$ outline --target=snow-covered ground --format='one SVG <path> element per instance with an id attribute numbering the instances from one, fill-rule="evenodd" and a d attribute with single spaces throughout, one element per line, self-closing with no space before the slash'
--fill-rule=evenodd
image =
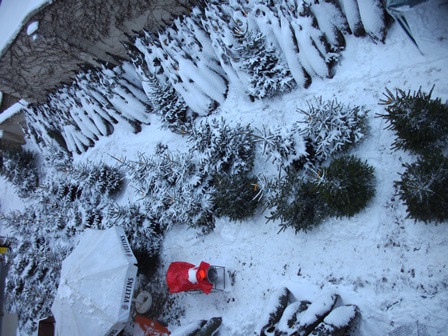
<path id="1" fill-rule="evenodd" d="M 244 95 L 242 88 L 232 87 L 225 102 L 214 116 L 257 127 L 264 125 L 286 125 L 299 118 L 296 108 L 306 108 L 307 101 L 320 96 L 347 104 L 365 106 L 369 113 L 370 134 L 353 152 L 375 168 L 377 191 L 375 198 L 363 212 L 351 218 L 331 218 L 308 233 L 302 232 L 296 235 L 290 229 L 278 234 L 279 228 L 277 221 L 266 223 L 265 213 L 259 213 L 250 220 L 239 223 L 231 222 L 224 218 L 218 220 L 215 231 L 206 236 L 198 236 L 195 231 L 186 227 L 175 227 L 167 235 L 161 251 L 165 268 L 173 261 L 185 261 L 197 264 L 202 260 L 235 271 L 235 283 L 224 291 L 208 295 L 177 293 L 176 305 L 186 309 L 180 324 L 218 316 L 223 318 L 220 336 L 251 335 L 257 332 L 271 295 L 276 289 L 287 286 L 297 298 L 313 300 L 324 293 L 339 293 L 344 304 L 356 304 L 362 313 L 357 335 L 384 335 L 400 326 L 417 322 L 426 325 L 430 335 L 446 335 L 448 326 L 448 223 L 426 224 L 407 219 L 405 208 L 394 194 L 393 182 L 398 180 L 404 162 L 411 162 L 416 159 L 407 153 L 390 149 L 394 137 L 391 131 L 385 130 L 385 120 L 374 117 L 385 110 L 378 104 L 386 87 L 392 90 L 396 88 L 428 91 L 435 85 L 433 96 L 448 100 L 448 4 L 428 3 L 408 13 L 408 19 L 423 55 L 412 44 L 398 25 L 394 24 L 389 31 L 385 44 L 376 44 L 369 39 L 349 38 L 343 56 L 333 79 L 314 80 L 309 90 L 300 89 L 275 99 L 252 102 Z M 98 142 L 94 148 L 74 159 L 79 162 L 87 160 L 116 163 L 110 154 L 118 157 L 135 158 L 138 152 L 153 153 L 157 142 L 161 142 L 168 145 L 171 150 L 185 151 L 185 137 L 157 129 L 158 121 L 152 116 L 152 124 L 136 135 L 120 130 Z M 10 188 L 1 181 L 0 202 L 4 211 L 13 206 Z M 256 171 L 269 173 L 274 168 L 263 162 L 256 162 Z M 130 191 L 122 197 L 124 202 L 133 197 Z"/>
<path id="2" fill-rule="evenodd" d="M 262 213 L 249 222 L 231 223 L 224 219 L 220 220 L 214 233 L 204 238 L 196 238 L 195 232 L 178 227 L 170 233 L 165 241 L 163 255 L 164 261 L 183 260 L 199 263 L 203 258 L 212 264 L 223 265 L 236 271 L 236 282 L 229 292 L 207 296 L 185 295 L 177 302 L 186 306 L 185 323 L 197 319 L 223 316 L 222 335 L 250 335 L 257 327 L 272 290 L 285 285 L 296 293 L 298 298 L 311 299 L 324 293 L 334 291 L 340 294 L 343 302 L 359 305 L 362 315 L 359 330 L 359 335 L 383 335 L 401 325 L 418 322 L 427 325 L 430 335 L 445 335 L 448 329 L 448 226 L 418 223 L 406 218 L 405 208 L 394 195 L 393 181 L 398 180 L 404 162 L 409 162 L 415 159 L 404 152 L 392 152 L 390 148 L 394 136 L 385 129 L 384 119 L 373 117 L 384 110 L 378 104 L 385 87 L 417 90 L 421 86 L 427 93 L 435 83 L 434 96 L 448 99 L 448 41 L 438 39 L 428 21 L 419 18 L 419 22 L 415 30 L 424 55 L 420 55 L 397 26 L 392 27 L 385 44 L 374 44 L 369 40 L 350 39 L 336 75 L 332 80 L 314 81 L 309 90 L 291 93 L 273 101 L 252 104 L 241 98 L 240 92 L 232 92 L 222 109 L 222 114 L 229 118 L 254 124 L 285 124 L 295 117 L 295 107 L 304 107 L 306 101 L 313 97 L 336 98 L 341 102 L 365 106 L 370 112 L 370 135 L 355 151 L 357 155 L 367 160 L 376 169 L 377 191 L 375 199 L 365 211 L 350 219 L 330 219 L 309 233 L 294 234 L 292 230 L 278 234 L 278 223 L 267 223 Z"/>

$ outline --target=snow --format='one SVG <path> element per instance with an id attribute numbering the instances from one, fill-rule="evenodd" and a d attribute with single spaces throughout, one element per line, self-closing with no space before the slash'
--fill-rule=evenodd
<path id="1" fill-rule="evenodd" d="M 30 23 L 27 28 L 27 34 L 30 35 L 34 34 L 37 30 L 39 27 L 39 22 L 37 21 L 33 21 L 35 22 Z"/>
<path id="2" fill-rule="evenodd" d="M 20 112 L 20 110 L 22 110 L 24 106 L 28 105 L 27 101 L 21 100 L 20 101 L 14 104 L 0 114 L 0 124 L 4 123 L 7 120 L 16 114 Z"/>
<path id="3" fill-rule="evenodd" d="M 47 3 L 51 3 L 53 0 L 2 0 L 0 3 L 0 54 L 15 38 L 18 34 L 28 18 L 28 15 Z M 30 36 L 32 33 L 28 33 Z"/>
<path id="4" fill-rule="evenodd" d="M 192 268 L 188 270 L 188 280 L 189 282 L 194 284 L 197 283 L 196 272 L 197 274 L 197 268 Z"/>
<path id="5" fill-rule="evenodd" d="M 323 295 L 316 299 L 303 314 L 300 319 L 300 325 L 310 325 L 316 322 L 316 317 L 322 316 L 327 312 L 331 310 L 331 308 L 335 303 L 336 299 L 335 295 Z"/>
<path id="6" fill-rule="evenodd" d="M 303 302 L 297 301 L 293 303 L 292 303 L 286 307 L 279 322 L 278 323 L 277 329 L 281 331 L 289 331 L 290 329 L 288 325 L 288 320 L 290 320 L 293 318 L 294 314 L 296 314 L 302 303 Z"/>
<path id="7" fill-rule="evenodd" d="M 339 2 L 341 5 L 342 9 L 344 12 L 351 30 L 354 34 L 357 29 L 357 27 L 360 23 L 360 15 L 357 8 L 358 4 L 356 0 L 342 0 Z"/>
<path id="8" fill-rule="evenodd" d="M 383 24 L 384 21 L 382 19 L 384 15 L 382 6 L 380 5 L 379 1 L 375 0 L 367 0 L 365 1 L 359 1 L 358 3 L 360 15 L 365 29 L 367 33 L 368 33 L 373 37 L 377 37 L 380 41 L 382 38 L 382 32 L 385 28 Z"/>
<path id="9" fill-rule="evenodd" d="M 259 212 L 252 219 L 242 222 L 231 222 L 225 218 L 218 219 L 215 230 L 207 236 L 200 236 L 195 230 L 182 226 L 174 226 L 166 235 L 161 253 L 162 264 L 167 268 L 171 261 L 180 260 L 197 264 L 203 260 L 235 272 L 235 283 L 224 291 L 206 295 L 176 294 L 175 304 L 184 308 L 185 312 L 178 322 L 187 330 L 197 325 L 195 321 L 222 316 L 221 336 L 240 335 L 252 335 L 256 332 L 272 294 L 279 288 L 287 287 L 296 299 L 316 302 L 326 294 L 339 294 L 342 305 L 358 305 L 361 315 L 356 335 L 384 335 L 401 325 L 418 322 L 427 325 L 432 335 L 443 335 L 448 329 L 448 259 L 448 225 L 416 222 L 406 218 L 406 210 L 395 195 L 393 185 L 403 170 L 402 164 L 416 159 L 411 154 L 390 149 L 395 135 L 385 128 L 385 121 L 374 116 L 385 111 L 379 103 L 385 88 L 428 91 L 435 85 L 432 97 L 441 97 L 443 102 L 448 99 L 448 28 L 445 24 L 448 7 L 439 1 L 427 3 L 407 13 L 409 23 L 423 54 L 418 51 L 398 25 L 393 24 L 389 30 L 384 44 L 349 36 L 333 79 L 315 78 L 308 89 L 299 89 L 273 99 L 250 102 L 242 87 L 231 87 L 226 99 L 213 117 L 223 117 L 233 123 L 250 124 L 254 128 L 262 129 L 264 124 L 272 128 L 291 124 L 300 118 L 297 108 L 306 109 L 308 101 L 321 96 L 325 99 L 333 99 L 350 106 L 364 106 L 368 112 L 370 130 L 363 142 L 354 148 L 353 153 L 375 167 L 376 183 L 376 196 L 364 211 L 350 218 L 330 218 L 310 232 L 294 234 L 292 228 L 278 234 L 279 222 L 266 222 L 266 213 Z M 93 148 L 75 157 L 76 162 L 93 161 L 117 164 L 112 157 L 134 159 L 138 153 L 154 154 L 156 143 L 162 142 L 172 150 L 185 152 L 187 145 L 183 136 L 158 129 L 159 123 L 153 117 L 150 125 L 145 125 L 139 135 L 117 128 L 111 136 L 100 139 Z M 13 189 L 1 180 L 0 203 L 4 212 L 21 205 L 14 200 Z M 262 159 L 255 164 L 257 171 L 269 176 L 275 173 L 275 167 Z M 131 189 L 122 199 L 123 203 L 134 198 Z M 344 10 L 348 13 L 354 0 L 344 2 Z M 13 0 L 3 0 L 0 10 Z M 173 324 L 168 327 L 174 331 L 179 327 Z"/>
<path id="10" fill-rule="evenodd" d="M 352 305 L 346 305 L 348 306 L 344 306 L 338 307 L 331 312 L 324 320 L 324 322 L 337 327 L 341 327 L 348 324 L 351 318 L 355 315 L 356 307 Z"/>
<path id="11" fill-rule="evenodd" d="M 193 334 L 202 327 L 200 321 L 195 321 L 179 328 L 175 331 L 170 334 L 172 336 L 178 336 L 189 335 Z"/>

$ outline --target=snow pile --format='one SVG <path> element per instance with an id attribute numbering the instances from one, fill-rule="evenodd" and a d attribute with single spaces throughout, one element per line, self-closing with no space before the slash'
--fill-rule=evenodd
<path id="1" fill-rule="evenodd" d="M 39 26 L 39 22 L 38 21 L 34 21 L 28 25 L 27 29 L 27 33 L 28 35 L 32 35 L 38 30 Z"/>

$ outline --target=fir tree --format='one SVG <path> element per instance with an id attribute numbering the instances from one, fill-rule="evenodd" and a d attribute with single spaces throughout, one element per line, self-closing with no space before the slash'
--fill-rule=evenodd
<path id="1" fill-rule="evenodd" d="M 88 68 L 77 74 L 74 82 L 70 85 L 64 84 L 48 96 L 47 102 L 39 105 L 32 105 L 28 108 L 27 121 L 30 128 L 28 132 L 29 138 L 42 146 L 50 146 L 56 143 L 67 151 L 80 154 L 88 150 L 101 137 L 109 135 L 113 132 L 115 125 L 119 123 L 121 127 L 126 127 L 135 132 L 140 131 L 142 123 L 148 123 L 148 116 L 147 112 L 149 108 L 144 91 L 131 80 L 132 76 L 125 72 L 124 68 L 111 69 L 104 66 L 100 69 Z M 128 108 L 131 103 L 133 108 Z"/>
<path id="2" fill-rule="evenodd" d="M 209 183 L 204 172 L 199 170 L 195 164 L 191 153 L 183 154 L 172 153 L 165 149 L 161 153 L 151 156 L 140 154 L 137 160 L 124 163 L 134 188 L 140 196 L 144 208 L 149 220 L 158 223 L 163 233 L 175 224 L 185 224 L 197 228 L 203 228 L 205 232 L 214 227 L 214 221 L 211 216 L 212 204 L 208 191 Z"/>
<path id="3" fill-rule="evenodd" d="M 244 127 L 238 124 L 232 128 L 223 118 L 207 121 L 203 121 L 198 125 L 193 128 L 191 133 L 188 138 L 190 145 L 190 152 L 197 160 L 201 170 L 206 176 L 210 176 L 214 174 L 224 174 L 228 173 L 232 174 L 247 173 L 252 170 L 254 162 L 255 148 L 252 134 L 253 132 L 249 125 Z"/>
<path id="4" fill-rule="evenodd" d="M 386 114 L 381 114 L 377 116 L 385 118 L 388 123 L 387 129 L 394 131 L 397 137 L 392 145 L 392 149 L 401 149 L 408 150 L 417 154 L 422 154 L 446 147 L 448 142 L 448 118 L 445 117 L 448 113 L 448 105 L 442 103 L 440 98 L 434 99 L 430 99 L 434 86 L 427 95 L 420 89 L 412 94 L 408 91 L 407 93 L 402 90 L 398 89 L 394 95 L 390 90 L 386 89 L 385 100 L 381 100 L 381 103 L 386 106 Z"/>
<path id="5" fill-rule="evenodd" d="M 317 25 L 324 35 L 329 46 L 331 52 L 341 52 L 345 47 L 346 43 L 344 35 L 348 32 L 348 25 L 346 17 L 342 13 L 339 3 L 335 0 L 327 0 L 328 1 L 310 3 L 310 10 L 316 19 Z"/>
<path id="6" fill-rule="evenodd" d="M 269 4 L 264 7 L 257 6 L 263 13 L 270 14 L 268 24 L 270 24 L 276 37 L 277 41 L 282 48 L 285 56 L 290 60 L 296 58 L 291 55 L 296 55 L 301 67 L 294 71 L 304 68 L 305 78 L 301 80 L 306 88 L 312 77 L 317 76 L 324 78 L 327 77 L 332 77 L 331 70 L 331 65 L 337 57 L 337 54 L 331 51 L 325 36 L 319 28 L 315 17 L 310 9 L 311 6 L 305 2 L 301 2 L 295 5 L 277 6 Z M 294 50 L 287 51 L 287 44 L 294 46 Z M 284 36 L 287 36 L 292 40 L 288 43 L 284 41 Z M 262 15 L 260 15 L 261 24 L 267 19 Z M 290 63 L 291 70 L 297 62 Z"/>
<path id="7" fill-rule="evenodd" d="M 59 150 L 69 153 L 69 149 L 62 133 L 62 128 L 60 124 L 51 119 L 53 118 L 45 113 L 47 111 L 42 107 L 45 105 L 39 105 L 29 104 L 24 111 L 25 119 L 27 123 L 27 127 L 23 129 L 26 137 L 30 142 L 36 144 L 36 148 L 44 154 L 47 150 L 51 152 L 51 148 L 59 147 Z"/>
<path id="8" fill-rule="evenodd" d="M 146 92 L 156 114 L 159 115 L 162 121 L 162 127 L 167 128 L 176 133 L 184 134 L 189 132 L 192 126 L 192 119 L 193 117 L 182 97 L 178 95 L 173 86 L 168 82 L 162 84 L 155 75 L 148 78 L 147 87 Z"/>
<path id="9" fill-rule="evenodd" d="M 315 181 L 316 189 L 322 200 L 326 203 L 332 214 L 340 217 L 345 216 L 351 217 L 366 207 L 368 203 L 373 197 L 375 193 L 374 176 L 374 168 L 354 156 L 345 155 L 331 161 L 329 166 L 323 169 L 318 175 Z"/>
<path id="10" fill-rule="evenodd" d="M 89 118 L 95 128 L 93 129 L 96 133 L 98 137 L 107 136 L 113 133 L 115 126 L 118 122 L 102 105 L 95 97 L 90 90 L 90 86 L 94 85 L 87 77 L 87 73 L 78 73 L 72 86 L 78 88 L 72 94 L 77 96 L 79 102 L 80 112 L 85 115 L 84 119 Z"/>
<path id="11" fill-rule="evenodd" d="M 328 217 L 329 211 L 313 184 L 297 174 L 294 170 L 288 170 L 286 175 L 272 182 L 270 188 L 271 191 L 268 202 L 267 200 L 266 207 L 271 208 L 270 215 L 266 217 L 269 221 L 280 220 L 280 232 L 284 231 L 288 228 L 293 228 L 297 234 L 302 230 L 306 232 L 310 230 L 319 224 Z"/>
<path id="12" fill-rule="evenodd" d="M 364 138 L 367 132 L 366 117 L 366 112 L 360 106 L 353 107 L 347 106 L 334 100 L 324 101 L 321 97 L 316 99 L 314 104 L 308 102 L 308 110 L 298 109 L 298 112 L 304 115 L 303 127 L 301 134 L 304 138 L 309 140 L 313 148 L 314 154 L 314 158 L 319 162 L 323 162 L 337 153 L 346 150 Z"/>
<path id="13" fill-rule="evenodd" d="M 104 99 L 112 106 L 126 119 L 136 124 L 136 125 L 149 123 L 148 112 L 150 108 L 147 101 L 146 96 L 143 91 L 118 74 L 116 69 L 110 68 L 104 66 L 92 73 L 93 84 L 91 88 L 102 95 L 102 99 Z M 132 105 L 132 109 L 128 107 Z"/>
<path id="14" fill-rule="evenodd" d="M 375 40 L 379 41 L 384 42 L 386 35 L 386 13 L 385 8 L 383 2 L 371 0 L 369 1 L 362 1 L 358 0 L 357 2 L 361 21 L 363 26 L 366 33 Z"/>
<path id="15" fill-rule="evenodd" d="M 137 40 L 140 38 L 136 36 L 137 37 L 130 37 L 130 43 L 126 42 L 122 42 L 126 52 L 129 57 L 134 68 L 137 76 L 141 82 L 143 90 L 144 88 L 144 82 L 146 82 L 151 75 L 151 73 L 149 70 L 147 62 L 146 62 L 144 53 L 136 46 Z"/>
<path id="16" fill-rule="evenodd" d="M 47 317 L 50 313 L 50 307 L 54 297 L 58 282 L 61 262 L 74 246 L 77 238 L 86 228 L 103 229 L 114 224 L 107 215 L 114 201 L 109 197 L 115 192 L 122 181 L 122 177 L 116 170 L 104 165 L 72 167 L 66 160 L 61 171 L 54 170 L 47 174 L 42 182 L 32 195 L 33 200 L 29 206 L 22 211 L 17 211 L 4 215 L 0 219 L 2 225 L 16 238 L 8 258 L 9 272 L 7 286 L 7 298 L 10 305 L 8 309 L 12 311 L 18 311 L 21 329 L 30 334 L 34 333 L 37 319 Z M 130 229 L 139 230 L 136 235 L 143 236 L 145 241 L 158 244 L 158 234 L 148 229 L 147 224 L 140 227 L 132 227 L 132 218 L 126 218 L 120 224 L 126 224 L 128 232 L 134 232 Z"/>
<path id="17" fill-rule="evenodd" d="M 0 172 L 7 180 L 13 184 L 19 196 L 23 198 L 30 197 L 39 185 L 39 174 L 37 166 L 37 155 L 30 151 L 21 147 L 15 150 L 2 150 L 2 164 Z"/>
<path id="18" fill-rule="evenodd" d="M 52 315 L 50 310 L 55 294 L 55 290 L 59 276 L 61 262 L 68 252 L 68 244 L 54 244 L 48 234 L 48 229 L 44 227 L 46 223 L 41 222 L 44 218 L 35 207 L 28 207 L 22 212 L 17 211 L 2 217 L 3 224 L 6 224 L 14 237 L 21 237 L 12 241 L 11 248 L 6 257 L 6 262 L 9 269 L 6 283 L 7 311 L 17 312 L 19 316 L 19 329 L 26 334 L 34 334 L 37 330 L 37 321 Z"/>
<path id="19" fill-rule="evenodd" d="M 112 196 L 118 193 L 121 189 L 123 185 L 123 178 L 122 174 L 118 168 L 107 165 L 103 163 L 95 164 L 86 163 L 84 164 L 75 166 L 73 172 L 73 178 L 81 183 L 81 187 L 88 190 L 93 194 Z"/>
<path id="20" fill-rule="evenodd" d="M 81 109 L 78 101 L 76 101 L 72 95 L 74 91 L 68 85 L 64 85 L 48 97 L 47 103 L 42 106 L 40 110 L 44 110 L 53 115 L 53 118 L 56 119 L 56 126 L 63 136 L 68 149 L 72 152 L 80 153 L 84 152 L 89 148 L 93 146 L 98 137 L 92 129 L 90 129 L 88 125 L 84 124 L 79 116 Z"/>
<path id="21" fill-rule="evenodd" d="M 257 179 L 254 177 L 250 177 L 243 175 L 238 174 L 234 175 L 219 175 L 214 177 L 214 188 L 212 194 L 212 198 L 215 209 L 215 212 L 218 217 L 227 216 L 232 221 L 243 221 L 253 216 L 259 204 L 257 199 L 258 189 Z"/>
<path id="22" fill-rule="evenodd" d="M 293 26 L 297 42 L 300 49 L 299 58 L 304 68 L 311 77 L 318 76 L 322 78 L 331 78 L 333 75 L 330 68 L 337 59 L 338 54 L 331 52 L 329 45 L 325 36 L 319 28 L 317 21 L 312 12 L 309 5 L 304 2 L 299 10 L 297 24 Z"/>
<path id="23" fill-rule="evenodd" d="M 142 210 L 140 205 L 136 204 L 130 204 L 127 206 L 121 206 L 116 204 L 110 207 L 107 214 L 111 221 L 111 225 L 115 225 L 123 227 L 132 249 L 135 254 L 139 256 L 144 256 L 144 258 L 154 258 L 158 256 L 162 238 L 162 233 L 157 222 L 151 222 Z M 139 264 L 145 260 L 138 257 Z"/>
<path id="24" fill-rule="evenodd" d="M 54 169 L 58 171 L 66 171 L 72 166 L 71 159 L 69 152 L 60 146 L 52 142 L 42 148 L 43 163 L 45 168 L 49 170 Z"/>
<path id="25" fill-rule="evenodd" d="M 242 67 L 250 76 L 249 85 L 247 92 L 251 98 L 255 98 L 259 99 L 273 97 L 280 93 L 289 91 L 295 87 L 295 83 L 289 71 L 280 61 L 276 54 L 274 49 L 270 48 L 266 45 L 265 37 L 262 33 L 250 32 L 245 35 L 242 44 L 237 48 L 237 52 L 241 61 Z"/>
<path id="26" fill-rule="evenodd" d="M 346 18 L 351 32 L 354 36 L 358 37 L 362 37 L 366 35 L 366 34 L 361 18 L 359 11 L 358 4 L 358 0 L 338 0 L 341 5 L 344 15 Z"/>
<path id="27" fill-rule="evenodd" d="M 432 152 L 422 157 L 419 157 L 415 163 L 409 164 L 403 164 L 406 169 L 401 176 L 401 180 L 394 183 L 401 200 L 405 203 L 408 213 L 408 217 L 425 222 L 433 221 L 438 222 L 442 222 L 448 220 L 448 195 L 446 191 L 448 190 L 448 157 L 436 152 Z"/>
<path id="28" fill-rule="evenodd" d="M 218 105 L 224 101 L 227 90 L 227 79 L 215 56 L 207 34 L 193 18 L 185 17 L 180 17 L 162 32 L 156 34 L 146 33 L 136 40 L 136 46 L 145 56 L 145 60 L 150 73 L 159 77 L 164 82 L 169 81 L 176 91 L 190 108 L 198 115 L 207 115 L 216 109 Z"/>
<path id="29" fill-rule="evenodd" d="M 274 129 L 275 130 L 269 129 L 263 126 L 263 129 L 257 129 L 257 132 L 253 135 L 256 143 L 260 144 L 261 150 L 261 154 L 267 158 L 266 161 L 271 160 L 273 162 L 278 162 L 279 166 L 284 169 L 288 169 L 293 166 L 299 169 L 304 165 L 307 155 L 305 142 L 300 133 L 297 122 L 292 125 Z"/>

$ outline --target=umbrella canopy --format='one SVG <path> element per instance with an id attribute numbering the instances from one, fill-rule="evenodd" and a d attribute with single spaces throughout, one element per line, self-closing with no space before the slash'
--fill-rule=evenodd
<path id="1" fill-rule="evenodd" d="M 61 278 L 56 297 L 52 307 L 52 311 L 56 321 L 56 336 L 63 336 L 67 335 L 76 336 L 86 335 L 93 336 L 113 336 L 119 333 L 128 321 L 137 271 L 137 261 L 131 250 L 127 239 L 122 228 L 118 227 L 113 227 L 106 230 L 95 230 L 87 229 L 82 236 L 78 245 L 68 257 L 62 262 Z"/>

